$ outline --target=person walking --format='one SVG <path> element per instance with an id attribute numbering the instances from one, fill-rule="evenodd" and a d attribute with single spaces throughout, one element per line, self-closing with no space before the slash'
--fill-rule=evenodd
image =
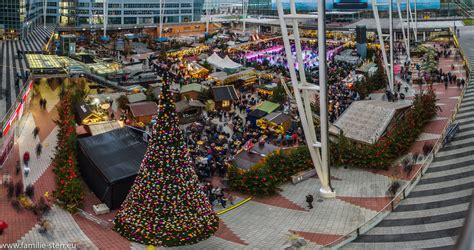
<path id="1" fill-rule="evenodd" d="M 313 207 L 312 203 L 314 199 L 312 195 L 310 194 L 306 196 L 306 201 L 308 204 L 308 208 L 310 209 L 314 208 Z"/>
<path id="2" fill-rule="evenodd" d="M 43 99 L 43 109 L 46 110 L 47 100 L 45 99 Z"/>
<path id="3" fill-rule="evenodd" d="M 39 127 L 35 127 L 33 131 L 33 135 L 35 140 L 36 138 L 39 134 L 39 129 L 40 131 Z"/>
<path id="4" fill-rule="evenodd" d="M 30 155 L 28 151 L 26 151 L 23 155 L 23 161 L 25 165 L 28 165 L 30 159 Z"/>
<path id="5" fill-rule="evenodd" d="M 39 158 L 42 152 L 42 147 L 43 147 L 41 143 L 38 143 L 36 147 L 36 154 L 37 158 Z"/>
<path id="6" fill-rule="evenodd" d="M 24 173 L 25 177 L 28 177 L 30 171 L 30 167 L 27 165 L 25 165 L 24 168 Z"/>

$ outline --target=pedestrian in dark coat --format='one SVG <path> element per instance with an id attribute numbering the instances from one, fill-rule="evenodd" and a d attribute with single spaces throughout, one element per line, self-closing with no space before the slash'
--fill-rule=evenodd
<path id="1" fill-rule="evenodd" d="M 314 199 L 312 195 L 310 194 L 306 196 L 306 201 L 308 204 L 308 208 L 311 209 L 313 208 L 312 201 L 313 203 Z"/>

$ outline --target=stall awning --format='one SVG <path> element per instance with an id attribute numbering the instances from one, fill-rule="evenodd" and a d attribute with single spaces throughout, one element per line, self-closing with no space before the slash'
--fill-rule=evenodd
<path id="1" fill-rule="evenodd" d="M 268 101 L 265 101 L 258 105 L 256 109 L 263 111 L 267 113 L 269 113 L 273 112 L 279 108 L 280 106 L 279 104 Z"/>

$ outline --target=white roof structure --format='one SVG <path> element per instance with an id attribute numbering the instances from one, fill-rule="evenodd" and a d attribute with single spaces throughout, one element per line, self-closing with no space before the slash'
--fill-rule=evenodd
<path id="1" fill-rule="evenodd" d="M 242 67 L 242 65 L 240 64 L 235 62 L 227 56 L 223 59 L 223 67 L 225 68 L 232 69 L 236 69 Z"/>
<path id="2" fill-rule="evenodd" d="M 330 129 L 331 134 L 339 134 L 338 128 L 342 130 L 344 136 L 353 140 L 369 144 L 375 144 L 385 132 L 398 110 L 404 109 L 409 107 L 412 105 L 411 101 L 406 101 L 390 102 L 379 100 L 366 100 L 362 101 L 354 101 L 349 107 L 339 118 Z"/>
<path id="3" fill-rule="evenodd" d="M 223 59 L 215 53 L 214 52 L 211 56 L 206 59 L 208 63 L 219 69 L 237 69 L 241 67 L 243 66 L 233 61 L 227 56 Z"/>
<path id="4" fill-rule="evenodd" d="M 208 63 L 212 64 L 213 65 L 217 65 L 221 64 L 223 59 L 218 55 L 214 52 L 213 54 L 206 59 Z"/>

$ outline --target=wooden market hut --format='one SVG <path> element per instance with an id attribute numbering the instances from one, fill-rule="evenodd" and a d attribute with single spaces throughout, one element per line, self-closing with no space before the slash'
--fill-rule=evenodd
<path id="1" fill-rule="evenodd" d="M 200 116 L 205 106 L 201 101 L 197 100 L 191 100 L 183 99 L 175 104 L 179 122 L 181 124 L 185 124 L 195 122 Z"/>
<path id="2" fill-rule="evenodd" d="M 257 126 L 263 129 L 268 129 L 277 133 L 282 134 L 286 133 L 286 132 L 291 126 L 291 116 L 282 112 L 273 112 L 256 121 Z"/>
<path id="3" fill-rule="evenodd" d="M 199 99 L 201 94 L 205 92 L 208 88 L 208 87 L 202 85 L 197 83 L 193 83 L 191 84 L 183 85 L 180 90 L 181 98 L 185 98 L 189 100 L 194 99 L 192 100 L 197 100 Z"/>
<path id="4" fill-rule="evenodd" d="M 228 111 L 230 111 L 234 102 L 239 98 L 234 86 L 230 85 L 225 85 L 227 86 L 219 86 L 213 87 L 211 88 L 213 97 L 213 101 L 215 102 L 215 107 L 216 109 L 220 109 Z"/>
<path id="5" fill-rule="evenodd" d="M 248 113 L 246 118 L 249 123 L 250 121 L 250 124 L 251 126 L 256 127 L 257 125 L 257 120 L 258 120 L 266 116 L 268 113 L 259 109 L 254 109 L 254 110 Z"/>
<path id="6" fill-rule="evenodd" d="M 95 108 L 94 107 L 83 102 L 79 102 L 76 106 L 76 122 L 81 125 L 87 125 L 105 121 L 107 120 L 107 117 L 105 117 L 97 113 Z"/>
<path id="7" fill-rule="evenodd" d="M 263 101 L 265 102 L 260 103 L 256 108 L 247 115 L 247 121 L 249 121 L 252 126 L 256 127 L 257 125 L 257 120 L 258 120 L 264 117 L 270 113 L 275 111 L 279 109 L 281 105 L 279 104 L 268 101 Z"/>
<path id="8" fill-rule="evenodd" d="M 147 101 L 145 102 L 134 103 L 128 104 L 133 120 L 134 118 L 137 123 L 142 123 L 145 125 L 149 123 L 152 120 L 153 116 L 157 115 L 158 106 L 155 102 L 151 101 Z"/>

